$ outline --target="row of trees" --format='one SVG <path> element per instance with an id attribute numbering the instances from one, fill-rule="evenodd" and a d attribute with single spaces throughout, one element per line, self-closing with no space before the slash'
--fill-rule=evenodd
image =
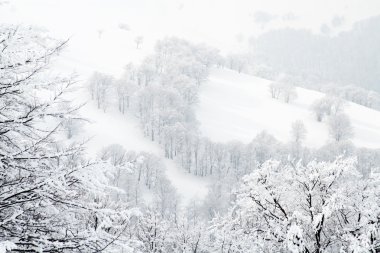
<path id="1" fill-rule="evenodd" d="M 347 86 L 341 86 L 335 87 L 337 86 L 329 85 L 331 86 L 322 87 L 322 91 L 326 93 L 341 97 L 342 98 L 364 106 L 378 110 L 380 110 L 380 93 L 375 91 L 369 90 L 356 86 L 349 85 Z"/>
<path id="2" fill-rule="evenodd" d="M 355 23 L 350 30 L 334 35 L 320 35 L 304 29 L 293 29 L 287 28 L 272 30 L 265 33 L 250 41 L 252 48 L 249 63 L 253 71 L 257 70 L 259 65 L 265 66 L 272 74 L 285 73 L 290 75 L 297 86 L 306 86 L 317 89 L 318 84 L 322 85 L 332 83 L 337 87 L 350 84 L 367 89 L 371 89 L 379 92 L 379 74 L 377 70 L 379 53 L 379 45 L 380 37 L 378 34 L 371 36 L 380 23 L 380 16 L 373 16 Z"/>
<path id="3" fill-rule="evenodd" d="M 154 55 L 146 58 L 140 66 L 128 65 L 122 77 L 114 81 L 107 75 L 95 73 L 90 80 L 90 88 L 92 96 L 97 102 L 99 108 L 105 103 L 102 98 L 112 91 L 109 87 L 113 87 L 114 94 L 116 94 L 119 112 L 125 113 L 127 109 L 136 115 L 140 120 L 145 135 L 153 141 L 159 142 L 164 149 L 166 157 L 172 159 L 178 158 L 185 169 L 191 172 L 193 154 L 191 145 L 199 138 L 193 107 L 197 103 L 199 86 L 207 78 L 209 67 L 215 64 L 218 57 L 218 51 L 202 45 L 194 45 L 188 42 L 174 38 L 170 38 L 157 43 Z M 103 80 L 107 80 L 107 88 L 103 88 Z M 200 172 L 204 176 L 208 172 Z"/>

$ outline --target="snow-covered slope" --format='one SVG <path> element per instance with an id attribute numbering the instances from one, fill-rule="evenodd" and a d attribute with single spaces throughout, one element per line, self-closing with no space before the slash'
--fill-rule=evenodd
<path id="1" fill-rule="evenodd" d="M 117 144 L 122 145 L 127 151 L 142 151 L 151 153 L 161 158 L 165 166 L 167 177 L 176 189 L 180 199 L 181 206 L 185 207 L 192 199 L 201 200 L 207 195 L 207 188 L 208 180 L 199 178 L 186 172 L 181 168 L 176 165 L 174 161 L 164 158 L 164 153 L 157 143 L 153 142 L 148 138 L 145 138 L 139 124 L 138 120 L 135 116 L 128 114 L 122 114 L 118 112 L 115 105 L 110 106 L 106 113 L 101 110 L 97 109 L 94 101 L 87 101 L 86 105 L 80 109 L 79 114 L 90 122 L 84 125 L 80 135 L 76 137 L 78 141 L 87 140 L 87 152 L 90 158 L 96 157 L 98 153 L 102 148 L 112 144 Z M 84 102 L 90 97 L 86 88 L 80 88 L 73 95 L 77 98 L 77 102 L 81 97 Z"/>
<path id="2" fill-rule="evenodd" d="M 201 19 L 194 23 L 193 14 L 203 10 L 203 16 L 209 19 L 208 9 L 203 7 L 205 1 L 197 1 L 199 8 L 193 2 L 172 4 L 171 0 L 164 5 L 154 1 L 98 1 L 86 0 L 78 1 L 38 0 L 34 1 L 16 0 L 0 7 L 0 21 L 4 23 L 29 24 L 46 27 L 53 36 L 65 39 L 70 37 L 70 42 L 55 64 L 56 69 L 70 73 L 75 70 L 83 81 L 94 71 L 100 71 L 117 76 L 121 74 L 125 65 L 130 62 L 138 63 L 148 54 L 152 52 L 156 41 L 170 34 L 228 48 L 241 47 L 241 42 L 235 41 L 234 36 L 226 36 L 226 27 L 235 32 L 237 27 L 242 27 L 242 22 L 235 26 L 228 25 L 231 19 L 227 19 L 227 27 L 219 22 L 226 20 L 225 15 L 219 14 L 220 18 L 209 23 L 214 29 L 212 33 L 205 29 L 205 24 Z M 308 130 L 307 146 L 320 146 L 328 140 L 326 124 L 316 122 L 307 107 L 314 99 L 323 96 L 319 93 L 298 88 L 299 98 L 290 105 L 271 99 L 268 92 L 268 81 L 226 70 L 214 70 L 208 82 L 202 86 L 200 104 L 197 112 L 203 134 L 216 141 L 240 140 L 247 143 L 259 132 L 265 129 L 281 140 L 288 141 L 291 122 L 302 118 Z M 128 150 L 147 151 L 163 157 L 161 148 L 144 137 L 137 121 L 132 115 L 122 115 L 111 108 L 106 114 L 89 102 L 81 111 L 81 115 L 93 122 L 85 127 L 86 137 L 92 137 L 88 144 L 88 153 L 94 157 L 102 147 L 115 143 L 121 144 Z M 355 128 L 355 142 L 360 146 L 378 147 L 380 142 L 380 134 L 376 133 L 380 127 L 380 113 L 368 109 L 357 105 L 351 105 L 347 109 Z M 170 160 L 164 159 L 168 177 L 186 202 L 193 198 L 202 198 L 206 193 L 207 182 L 187 174 Z M 144 36 L 144 42 L 140 49 L 136 49 L 135 40 L 136 36 Z M 75 99 L 87 99 L 86 91 L 82 90 L 75 95 Z M 224 36 L 216 36 L 215 27 L 220 27 L 218 33 Z M 250 30 L 253 24 L 246 22 Z M 215 0 L 215 5 L 221 7 L 219 2 Z M 225 8 L 226 13 L 231 12 L 230 8 Z"/>
<path id="3" fill-rule="evenodd" d="M 164 158 L 163 152 L 157 144 L 144 137 L 137 120 L 133 115 L 124 115 L 112 109 L 105 113 L 101 110 L 97 109 L 93 102 L 89 102 L 81 111 L 81 115 L 91 120 L 91 124 L 86 124 L 84 131 L 88 137 L 92 137 L 88 143 L 87 150 L 93 158 L 102 148 L 112 144 L 121 144 L 126 150 L 143 151 L 152 153 L 162 158 L 166 168 L 166 173 L 168 178 L 176 189 L 182 202 L 181 204 L 185 205 L 193 199 L 203 199 L 207 193 L 207 181 L 189 174 L 177 166 L 174 161 Z"/>
<path id="4" fill-rule="evenodd" d="M 203 199 L 207 193 L 207 181 L 198 178 L 185 172 L 171 160 L 165 158 L 161 147 L 144 136 L 137 118 L 130 114 L 123 115 L 117 111 L 116 101 L 110 103 L 106 113 L 96 108 L 95 103 L 90 100 L 90 95 L 87 89 L 87 80 L 94 71 L 99 71 L 112 75 L 116 78 L 120 76 L 123 71 L 124 66 L 131 62 L 138 64 L 148 55 L 152 53 L 157 37 L 144 37 L 144 44 L 137 50 L 134 40 L 139 34 L 136 30 L 128 31 L 119 28 L 117 22 L 104 22 L 109 25 L 103 28 L 100 33 L 96 24 L 81 26 L 75 29 L 76 33 L 71 37 L 68 45 L 52 63 L 51 72 L 58 74 L 64 72 L 68 75 L 74 73 L 78 75 L 78 89 L 69 96 L 76 104 L 87 103 L 79 111 L 81 117 L 89 121 L 83 128 L 81 133 L 77 140 L 81 142 L 88 140 L 86 150 L 90 158 L 95 158 L 102 148 L 112 144 L 120 144 L 128 151 L 142 151 L 154 154 L 162 159 L 166 168 L 166 173 L 168 178 L 177 190 L 182 206 L 186 205 L 193 199 Z M 61 34 L 68 34 L 63 31 L 69 28 L 65 26 Z"/>
<path id="5" fill-rule="evenodd" d="M 197 110 L 197 117 L 201 124 L 201 132 L 213 141 L 224 142 L 235 140 L 239 140 L 245 143 L 249 142 L 260 132 L 264 130 L 273 135 L 280 140 L 285 142 L 290 139 L 291 124 L 297 120 L 303 120 L 308 132 L 305 144 L 310 147 L 319 147 L 329 141 L 328 128 L 325 122 L 320 123 L 316 121 L 314 116 L 310 110 L 310 106 L 315 100 L 324 96 L 322 93 L 301 88 L 297 88 L 298 98 L 289 104 L 271 98 L 268 87 L 271 81 L 225 69 L 213 69 L 208 82 L 202 85 L 199 106 Z M 351 120 L 354 128 L 354 143 L 359 146 L 374 148 L 380 148 L 380 112 L 349 102 L 345 109 Z"/>

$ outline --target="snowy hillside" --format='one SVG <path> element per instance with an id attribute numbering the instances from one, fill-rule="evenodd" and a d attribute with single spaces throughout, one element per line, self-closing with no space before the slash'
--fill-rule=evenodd
<path id="1" fill-rule="evenodd" d="M 83 134 L 77 137 L 77 141 L 85 140 L 89 140 L 87 144 L 87 152 L 90 158 L 95 158 L 101 150 L 103 148 L 113 144 L 119 144 L 128 151 L 145 152 L 152 153 L 163 160 L 166 170 L 166 174 L 171 183 L 176 189 L 181 201 L 181 206 L 186 206 L 190 201 L 203 199 L 207 193 L 207 180 L 199 178 L 193 175 L 187 173 L 173 161 L 165 158 L 163 152 L 157 143 L 151 141 L 143 135 L 137 118 L 129 114 L 122 114 L 112 107 L 105 113 L 101 110 L 97 109 L 94 101 L 90 101 L 89 95 L 86 88 L 78 89 L 73 95 L 78 99 L 82 98 L 83 101 L 87 101 L 86 105 L 79 110 L 80 116 L 90 121 L 83 126 Z"/>
<path id="2" fill-rule="evenodd" d="M 1 9 L 0 19 L 4 22 L 27 23 L 48 28 L 51 34 L 60 38 L 70 38 L 69 45 L 63 53 L 57 64 L 60 70 L 76 71 L 82 80 L 86 80 L 89 75 L 95 70 L 119 76 L 122 72 L 124 66 L 129 62 L 139 62 L 152 52 L 156 40 L 171 34 L 167 31 L 161 31 L 152 32 L 152 27 L 163 29 L 162 24 L 155 22 L 141 22 L 141 17 L 134 12 L 134 8 L 138 10 L 153 11 L 152 7 L 147 8 L 143 3 L 124 3 L 112 0 L 111 5 L 98 1 L 93 6 L 95 12 L 89 13 L 85 20 L 81 20 L 83 14 L 80 10 L 86 6 L 88 2 L 70 1 L 64 4 L 54 5 L 40 0 L 33 4 L 26 1 L 15 1 Z M 308 131 L 306 145 L 316 147 L 320 146 L 328 141 L 328 136 L 326 124 L 317 124 L 308 109 L 312 101 L 324 95 L 316 92 L 298 88 L 298 100 L 288 105 L 270 98 L 267 88 L 269 81 L 226 70 L 214 70 L 208 82 L 202 86 L 201 98 L 197 116 L 201 123 L 201 129 L 204 135 L 216 141 L 240 140 L 248 143 L 256 134 L 264 129 L 282 141 L 288 141 L 291 122 L 299 119 L 303 120 Z M 345 110 L 350 117 L 355 129 L 354 142 L 359 146 L 372 147 L 377 148 L 380 140 L 380 136 L 376 132 L 380 125 L 380 113 L 352 104 Z M 134 39 L 140 35 L 144 36 L 143 46 L 137 50 Z M 176 5 L 165 5 L 165 8 L 174 8 L 176 17 L 187 8 L 179 7 L 175 10 Z M 67 12 L 71 13 L 72 19 L 68 22 L 60 22 Z M 174 31 L 184 31 L 181 27 L 177 25 Z M 185 38 L 185 34 L 176 32 Z"/>
<path id="3" fill-rule="evenodd" d="M 379 0 L 337 0 L 333 1 L 299 0 L 284 1 L 272 0 L 143 0 L 139 1 L 117 0 L 0 0 L 0 252 L 144 253 L 149 252 L 187 253 L 266 252 L 344 252 L 349 253 L 380 252 L 380 95 L 379 90 L 379 36 L 375 36 L 380 23 Z"/>
<path id="4" fill-rule="evenodd" d="M 320 147 L 329 140 L 327 124 L 323 122 L 317 122 L 310 109 L 311 103 L 325 95 L 321 93 L 301 88 L 297 88 L 298 99 L 288 104 L 276 99 L 272 99 L 269 92 L 270 81 L 226 69 L 213 69 L 208 81 L 201 88 L 199 108 L 197 110 L 197 117 L 201 124 L 200 128 L 203 134 L 215 141 L 224 142 L 238 140 L 248 144 L 258 133 L 265 130 L 283 142 L 289 141 L 291 125 L 295 120 L 303 120 L 307 130 L 306 145 L 310 147 Z M 354 143 L 359 147 L 380 148 L 380 112 L 350 102 L 343 110 L 350 116 L 354 129 Z"/>

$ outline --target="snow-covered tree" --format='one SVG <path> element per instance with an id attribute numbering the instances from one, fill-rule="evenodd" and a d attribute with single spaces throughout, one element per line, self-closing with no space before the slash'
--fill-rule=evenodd
<path id="1" fill-rule="evenodd" d="M 288 103 L 297 98 L 297 94 L 296 89 L 293 85 L 289 84 L 285 84 L 283 85 L 282 86 L 282 96 L 284 100 L 285 103 Z"/>
<path id="2" fill-rule="evenodd" d="M 322 121 L 325 115 L 329 115 L 330 113 L 330 107 L 328 102 L 324 99 L 319 99 L 312 104 L 311 109 L 315 114 L 317 121 L 320 122 Z"/>
<path id="3" fill-rule="evenodd" d="M 297 160 L 301 159 L 303 147 L 302 146 L 304 141 L 306 137 L 307 131 L 305 126 L 303 122 L 299 120 L 298 120 L 293 123 L 292 122 L 291 133 L 291 144 L 290 142 L 292 156 Z"/>
<path id="4" fill-rule="evenodd" d="M 137 68 L 129 67 L 123 77 L 118 81 L 117 90 L 119 98 L 119 108 L 123 112 L 126 103 L 131 112 L 137 115 L 141 123 L 145 135 L 150 137 L 151 141 L 157 141 L 164 147 L 166 157 L 173 159 L 178 158 L 185 169 L 191 172 L 193 166 L 198 166 L 198 152 L 195 148 L 199 140 L 196 120 L 193 106 L 198 100 L 199 87 L 207 78 L 209 69 L 216 61 L 218 51 L 205 46 L 193 44 L 187 41 L 175 38 L 167 38 L 157 42 L 154 55 L 148 56 Z M 198 168 L 193 172 L 198 173 Z"/>
<path id="5" fill-rule="evenodd" d="M 271 97 L 275 99 L 279 99 L 282 98 L 285 103 L 288 103 L 297 98 L 297 94 L 296 89 L 293 85 L 279 81 L 274 81 L 276 82 L 272 82 L 269 86 L 269 91 L 271 95 Z"/>
<path id="6" fill-rule="evenodd" d="M 89 83 L 89 87 L 91 94 L 92 99 L 95 99 L 97 104 L 97 109 L 102 109 L 105 113 L 108 106 L 109 100 L 109 96 L 113 82 L 114 82 L 113 77 L 109 75 L 97 72 L 94 72 L 90 78 Z"/>
<path id="7" fill-rule="evenodd" d="M 136 236 L 137 236 L 138 240 L 142 242 L 141 252 L 175 252 L 174 243 L 174 239 L 172 235 L 171 224 L 160 216 L 158 213 L 151 209 L 147 209 L 142 217 L 138 219 L 136 227 L 136 231 L 133 231 Z"/>
<path id="8" fill-rule="evenodd" d="M 354 134 L 350 119 L 349 118 L 346 114 L 341 113 L 341 114 L 334 115 L 330 117 L 328 124 L 329 124 L 329 133 L 332 138 L 337 142 L 344 141 L 350 139 Z"/>
<path id="9" fill-rule="evenodd" d="M 311 109 L 315 114 L 317 121 L 320 122 L 322 121 L 324 117 L 332 115 L 336 115 L 343 112 L 344 106 L 345 106 L 345 102 L 341 98 L 329 96 L 326 96 L 313 102 Z"/>
<path id="10" fill-rule="evenodd" d="M 62 121 L 62 126 L 66 133 L 67 138 L 69 139 L 80 132 L 82 125 L 83 121 L 82 119 L 74 118 L 67 118 Z"/>
<path id="11" fill-rule="evenodd" d="M 304 124 L 301 120 L 298 120 L 294 122 L 293 121 L 291 131 L 292 141 L 300 144 L 305 140 L 307 132 L 306 128 Z"/>
<path id="12" fill-rule="evenodd" d="M 380 171 L 380 151 L 378 150 L 371 149 L 367 148 L 359 148 L 356 153 L 358 160 L 358 168 L 362 175 L 367 178 L 368 177 L 373 173 L 377 171 Z"/>
<path id="13" fill-rule="evenodd" d="M 133 65 L 130 64 L 126 66 L 125 71 L 122 77 L 119 79 L 115 81 L 116 91 L 118 98 L 118 108 L 120 112 L 125 113 L 126 109 L 129 109 L 131 104 L 131 100 L 134 94 L 138 91 L 137 76 L 136 70 Z"/>
<path id="14" fill-rule="evenodd" d="M 282 91 L 281 86 L 281 84 L 277 82 L 272 82 L 269 86 L 269 90 L 272 98 L 275 99 L 279 99 L 280 96 Z"/>
<path id="15" fill-rule="evenodd" d="M 177 251 L 175 252 L 203 252 L 207 252 L 205 246 L 206 239 L 205 237 L 207 229 L 206 225 L 201 219 L 194 221 L 185 217 L 181 217 L 175 224 L 173 231 L 173 235 Z"/>
<path id="16" fill-rule="evenodd" d="M 230 54 L 232 55 L 228 55 L 227 58 L 228 67 L 231 69 L 238 71 L 238 73 L 241 73 L 246 67 L 248 62 L 248 58 L 246 55 L 242 54 Z"/>
<path id="17" fill-rule="evenodd" d="M 65 95 L 74 82 L 70 77 L 53 77 L 45 73 L 50 61 L 64 46 L 67 42 L 59 42 L 32 27 L 2 25 L 0 29 L 0 186 L 0 241 L 9 249 L 19 252 L 97 252 L 104 251 L 117 242 L 132 214 L 126 206 L 105 198 L 110 192 L 109 179 L 106 175 L 111 168 L 86 162 L 82 157 L 83 145 L 73 144 L 65 146 L 58 132 L 63 120 L 73 117 L 77 107 L 70 106 Z"/>
<path id="18" fill-rule="evenodd" d="M 121 182 L 130 172 L 130 165 L 131 164 L 127 163 L 127 159 L 126 150 L 121 145 L 117 144 L 112 144 L 106 147 L 105 147 L 101 150 L 99 154 L 99 158 L 104 161 L 108 161 L 115 169 L 114 170 L 114 179 L 113 184 L 114 186 L 122 188 L 121 183 Z"/>
<path id="19" fill-rule="evenodd" d="M 380 214 L 379 197 L 380 190 L 379 181 L 379 175 L 373 172 L 369 178 L 363 178 L 357 169 L 355 159 L 340 160 L 330 163 L 321 163 L 313 162 L 305 166 L 299 164 L 294 167 L 287 166 L 277 162 L 269 161 L 261 168 L 243 178 L 243 183 L 238 192 L 236 204 L 226 216 L 215 219 L 210 230 L 210 237 L 211 251 L 226 252 L 356 252 L 376 252 L 380 249 L 379 240 L 380 223 L 378 219 Z"/>

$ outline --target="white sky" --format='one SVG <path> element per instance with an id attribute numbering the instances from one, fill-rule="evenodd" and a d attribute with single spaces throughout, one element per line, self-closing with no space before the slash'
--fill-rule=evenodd
<path id="1" fill-rule="evenodd" d="M 63 32 L 67 34 L 73 34 L 89 27 L 101 29 L 116 25 L 121 22 L 129 24 L 132 30 L 139 30 L 142 34 L 175 35 L 204 41 L 214 44 L 227 44 L 232 40 L 236 40 L 236 35 L 243 33 L 246 37 L 259 33 L 262 27 L 253 21 L 253 14 L 258 11 L 264 11 L 277 17 L 269 26 L 277 26 L 281 25 L 312 28 L 316 30 L 324 23 L 329 24 L 334 16 L 343 16 L 347 25 L 353 21 L 380 14 L 380 0 L 233 0 L 102 0 L 12 0 L 7 4 L 0 6 L 0 22 L 24 22 L 47 26 L 50 30 Z M 281 17 L 289 13 L 293 13 L 296 19 L 285 23 Z"/>
<path id="2" fill-rule="evenodd" d="M 225 51 L 240 50 L 248 39 L 270 29 L 285 26 L 289 27 L 308 28 L 318 32 L 322 24 L 331 25 L 332 19 L 337 16 L 344 17 L 344 24 L 337 29 L 348 29 L 354 21 L 380 14 L 380 0 L 217 0 L 56 0 L 8 0 L 7 4 L 0 4 L 0 23 L 12 23 L 31 24 L 45 27 L 56 36 L 65 38 L 72 37 L 71 50 L 77 54 L 88 54 L 82 60 L 101 51 L 113 51 L 108 60 L 114 59 L 118 52 L 122 52 L 123 45 L 138 35 L 143 35 L 146 47 L 151 47 L 157 39 L 172 35 L 198 42 L 204 42 Z M 90 49 L 99 30 L 113 34 L 108 36 L 108 42 L 99 47 L 96 52 Z M 264 25 L 254 22 L 254 14 L 258 11 L 263 11 L 275 17 L 272 21 Z M 121 22 L 129 25 L 130 31 L 123 31 L 117 27 Z M 282 17 L 291 13 L 294 19 L 285 21 Z M 122 55 L 128 55 L 126 49 Z"/>

